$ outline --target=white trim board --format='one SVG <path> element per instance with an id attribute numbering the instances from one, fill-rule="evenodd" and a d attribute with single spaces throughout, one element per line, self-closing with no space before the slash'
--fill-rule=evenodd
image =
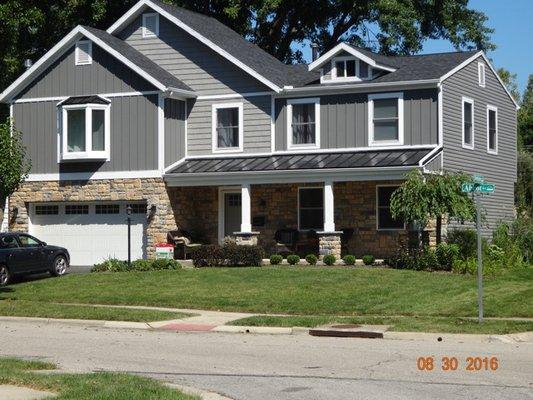
<path id="1" fill-rule="evenodd" d="M 155 11 L 176 25 L 225 58 L 252 76 L 259 81 L 275 91 L 280 92 L 281 88 L 254 70 L 198 32 L 193 29 L 184 22 L 149 0 L 140 0 L 127 12 L 109 28 L 107 30 L 108 33 L 112 34 L 118 31 L 141 13 L 145 7 L 148 7 Z"/>
<path id="2" fill-rule="evenodd" d="M 42 57 L 30 68 L 0 94 L 0 103 L 12 98 L 24 87 L 26 82 L 41 72 L 74 44 L 80 37 L 85 37 L 106 51 L 150 83 L 160 90 L 165 91 L 170 89 L 128 59 L 123 56 L 82 26 L 78 25 L 58 43 Z M 195 92 L 179 91 L 188 93 L 192 96 L 196 96 Z"/>
<path id="3" fill-rule="evenodd" d="M 94 172 L 56 173 L 30 174 L 26 180 L 27 182 L 46 181 L 55 181 L 78 180 L 90 180 L 113 179 L 151 178 L 162 178 L 162 173 L 158 170 L 140 170 L 138 171 L 123 171 L 101 172 Z"/>
<path id="4" fill-rule="evenodd" d="M 165 99 L 162 94 L 158 94 L 158 108 L 157 112 L 158 124 L 157 132 L 158 158 L 158 167 L 161 172 L 164 172 L 165 160 Z"/>
<path id="5" fill-rule="evenodd" d="M 86 94 L 71 96 L 42 97 L 38 98 L 30 98 L 18 99 L 13 101 L 14 104 L 29 103 L 41 102 L 56 101 L 63 101 L 71 97 L 93 96 L 95 93 Z M 96 94 L 96 96 L 107 98 L 122 97 L 143 96 L 156 95 L 162 92 L 159 91 L 141 91 L 137 92 L 132 92 L 112 93 Z"/>

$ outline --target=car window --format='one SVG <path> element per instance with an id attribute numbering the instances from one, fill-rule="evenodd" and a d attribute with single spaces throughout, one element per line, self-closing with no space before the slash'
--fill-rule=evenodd
<path id="1" fill-rule="evenodd" d="M 4 236 L 0 238 L 0 248 L 17 248 L 18 246 L 17 242 L 14 236 Z"/>
<path id="2" fill-rule="evenodd" d="M 38 247 L 41 243 L 36 239 L 28 235 L 20 235 L 18 236 L 19 242 L 21 247 Z"/>

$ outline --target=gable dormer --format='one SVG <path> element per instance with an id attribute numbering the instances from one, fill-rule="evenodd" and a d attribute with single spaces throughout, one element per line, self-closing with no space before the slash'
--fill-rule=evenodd
<path id="1" fill-rule="evenodd" d="M 397 70 L 391 63 L 384 62 L 386 57 L 371 52 L 367 50 L 355 47 L 346 43 L 340 43 L 311 63 L 309 66 L 309 71 L 319 71 L 321 74 L 321 83 L 352 82 L 368 81 L 387 73 Z"/>

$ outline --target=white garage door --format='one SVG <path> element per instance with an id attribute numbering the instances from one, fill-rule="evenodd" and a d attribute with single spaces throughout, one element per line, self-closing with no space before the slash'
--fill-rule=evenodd
<path id="1" fill-rule="evenodd" d="M 132 260 L 145 257 L 146 244 L 146 204 L 142 203 L 108 202 L 87 203 L 35 203 L 30 205 L 30 220 L 29 233 L 51 245 L 65 247 L 71 255 L 71 265 L 92 265 L 111 257 L 123 260 L 127 260 L 127 219 L 126 208 L 128 204 L 132 206 L 131 225 L 131 253 Z"/>

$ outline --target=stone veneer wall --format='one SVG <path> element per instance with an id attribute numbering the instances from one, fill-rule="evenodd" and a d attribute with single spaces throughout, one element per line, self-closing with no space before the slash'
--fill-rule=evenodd
<path id="1" fill-rule="evenodd" d="M 177 228 L 175 222 L 166 186 L 162 179 L 158 178 L 140 179 L 132 179 L 94 180 L 86 181 L 59 181 L 25 182 L 18 191 L 13 194 L 10 199 L 10 209 L 18 207 L 18 213 L 14 221 L 10 221 L 10 230 L 17 230 L 26 231 L 28 227 L 28 204 L 38 202 L 52 202 L 67 201 L 71 202 L 96 201 L 133 201 L 146 200 L 149 211 L 151 205 L 156 205 L 156 212 L 148 218 L 147 231 L 147 257 L 153 257 L 155 251 L 154 244 L 160 242 L 166 242 L 167 231 Z"/>

